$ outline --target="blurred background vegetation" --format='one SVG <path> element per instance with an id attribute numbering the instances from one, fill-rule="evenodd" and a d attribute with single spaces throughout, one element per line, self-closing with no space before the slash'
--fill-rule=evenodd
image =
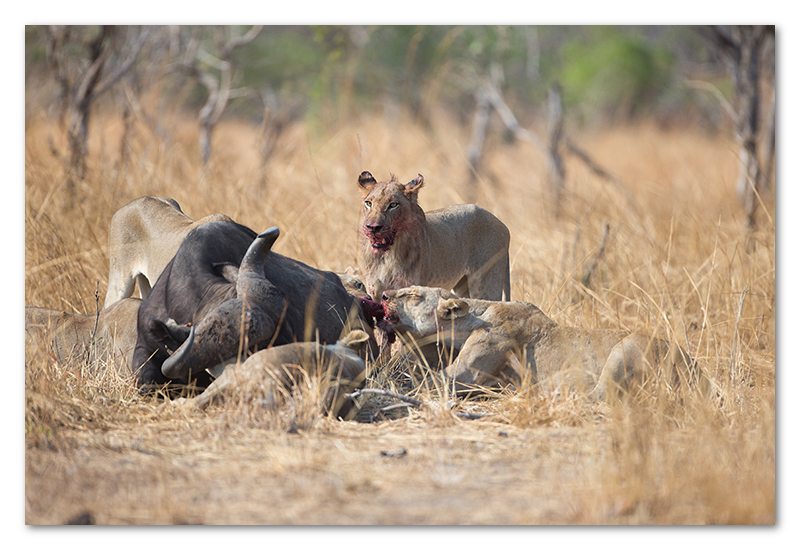
<path id="1" fill-rule="evenodd" d="M 665 130 L 676 128 L 722 133 L 735 137 L 739 148 L 736 190 L 745 209 L 748 227 L 755 227 L 758 207 L 772 191 L 775 138 L 775 26 L 310 26 L 26 26 L 26 124 L 32 116 L 56 118 L 69 139 L 65 158 L 68 194 L 84 176 L 90 113 L 98 109 L 120 114 L 127 130 L 134 119 L 144 120 L 157 135 L 165 137 L 176 131 L 163 122 L 166 116 L 181 112 L 198 118 L 200 156 L 206 166 L 212 157 L 212 133 L 218 121 L 227 118 L 247 122 L 259 129 L 261 164 L 266 167 L 287 128 L 302 121 L 311 138 L 334 135 L 343 123 L 378 114 L 390 125 L 401 117 L 426 129 L 435 115 L 448 117 L 472 137 L 466 153 L 473 176 L 478 174 L 486 136 L 492 132 L 507 143 L 519 138 L 533 143 L 548 160 L 551 185 L 557 206 L 564 187 L 563 154 L 575 154 L 606 179 L 614 179 L 570 138 L 570 134 L 647 121 Z"/>
<path id="2" fill-rule="evenodd" d="M 695 27 L 673 26 L 266 26 L 254 39 L 234 52 L 236 93 L 225 115 L 251 119 L 255 124 L 261 121 L 264 102 L 303 104 L 303 117 L 326 128 L 360 110 L 381 110 L 406 114 L 424 120 L 429 109 L 449 109 L 466 124 L 474 108 L 473 93 L 477 79 L 495 65 L 502 67 L 506 100 L 523 123 L 540 117 L 547 90 L 557 81 L 562 85 L 565 107 L 580 124 L 618 123 L 652 115 L 665 124 L 698 124 L 716 131 L 726 122 L 721 106 L 712 97 L 688 91 L 684 81 L 700 79 L 712 83 L 729 98 L 731 90 L 725 58 Z M 156 27 L 133 68 L 125 77 L 134 90 L 158 81 L 164 99 L 191 111 L 201 108 L 207 92 L 186 72 L 171 70 L 179 61 L 189 37 L 198 37 L 202 49 L 214 55 L 216 38 L 212 26 Z M 26 26 L 26 85 L 47 86 L 47 27 Z M 99 33 L 99 26 L 72 27 L 71 55 L 81 58 L 83 43 Z M 127 27 L 114 38 L 120 54 L 124 45 L 124 34 L 137 32 L 136 27 Z M 225 26 L 224 31 L 231 36 L 244 35 L 250 27 Z M 124 101 L 123 93 L 111 94 L 106 101 Z M 46 92 L 57 93 L 53 81 Z"/>

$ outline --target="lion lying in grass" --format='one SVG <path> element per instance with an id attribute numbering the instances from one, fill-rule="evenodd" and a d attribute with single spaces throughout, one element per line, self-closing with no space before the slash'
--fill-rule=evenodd
<path id="1" fill-rule="evenodd" d="M 423 184 L 422 175 L 403 185 L 392 176 L 388 182 L 377 182 L 371 174 L 365 171 L 357 178 L 363 200 L 362 223 L 359 233 L 359 259 L 368 293 L 377 301 L 385 289 L 397 289 L 412 285 L 425 285 L 452 289 L 458 296 L 495 300 L 510 300 L 509 244 L 510 236 L 508 228 L 490 212 L 473 204 L 454 205 L 425 213 L 417 202 L 417 195 Z"/>
<path id="2" fill-rule="evenodd" d="M 445 343 L 460 351 L 454 362 L 445 368 L 444 373 L 458 392 L 466 393 L 478 386 L 496 386 L 517 383 L 528 375 L 535 384 L 547 379 L 552 382 L 563 382 L 582 391 L 590 390 L 589 395 L 592 399 L 606 400 L 624 390 L 629 390 L 655 380 L 659 372 L 672 388 L 696 383 L 698 376 L 695 364 L 684 349 L 664 340 L 614 329 L 583 329 L 559 326 L 534 305 L 523 302 L 500 302 L 458 298 L 446 290 L 415 286 L 395 291 L 385 291 L 383 303 L 385 318 L 379 325 L 385 330 L 409 335 L 423 345 L 436 341 Z"/>
<path id="3" fill-rule="evenodd" d="M 26 305 L 25 314 L 26 344 L 48 343 L 48 349 L 61 365 L 69 365 L 73 360 L 92 363 L 112 361 L 120 374 L 129 375 L 132 367 L 132 358 L 137 336 L 137 313 L 141 301 L 137 298 L 126 298 L 115 302 L 95 315 L 69 313 L 57 310 Z"/>
<path id="4" fill-rule="evenodd" d="M 363 330 L 353 330 L 334 345 L 322 345 L 315 342 L 294 343 L 267 348 L 256 353 L 239 365 L 228 365 L 203 393 L 187 401 L 188 405 L 203 409 L 212 404 L 219 404 L 234 400 L 241 402 L 257 401 L 270 407 L 275 404 L 281 392 L 290 391 L 292 387 L 315 377 L 319 378 L 322 394 L 322 410 L 343 418 L 352 410 L 353 402 L 344 395 L 364 386 L 366 378 L 366 366 L 359 354 L 370 338 Z"/>

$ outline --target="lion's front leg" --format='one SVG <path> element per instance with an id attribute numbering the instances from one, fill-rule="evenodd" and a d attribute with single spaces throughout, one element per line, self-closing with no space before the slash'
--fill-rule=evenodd
<path id="1" fill-rule="evenodd" d="M 492 386 L 496 387 L 513 381 L 509 377 L 510 365 L 520 363 L 515 360 L 516 346 L 505 330 L 497 328 L 476 330 L 467 338 L 455 362 L 446 368 L 445 372 L 448 379 L 454 382 L 456 391 L 460 393 L 474 390 L 476 386 Z"/>

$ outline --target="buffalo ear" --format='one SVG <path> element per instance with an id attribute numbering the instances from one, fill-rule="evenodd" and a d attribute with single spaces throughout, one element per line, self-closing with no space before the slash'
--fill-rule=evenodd
<path id="1" fill-rule="evenodd" d="M 211 266 L 216 274 L 222 277 L 232 284 L 236 284 L 238 277 L 239 271 L 239 267 L 233 264 L 225 262 L 226 263 L 215 263 Z"/>
<path id="2" fill-rule="evenodd" d="M 371 173 L 367 171 L 363 171 L 358 178 L 358 185 L 366 192 L 371 191 L 373 187 L 377 184 L 377 182 Z"/>
<path id="3" fill-rule="evenodd" d="M 441 319 L 450 320 L 465 316 L 469 311 L 469 305 L 464 301 L 457 298 L 451 298 L 449 299 L 440 299 L 438 306 L 438 313 Z"/>
<path id="4" fill-rule="evenodd" d="M 424 183 L 424 179 L 422 175 L 418 173 L 418 176 L 405 185 L 404 190 L 405 195 L 409 197 L 418 193 Z"/>
<path id="5" fill-rule="evenodd" d="M 186 340 L 190 332 L 190 328 L 176 323 L 170 319 L 167 323 L 155 318 L 150 318 L 147 325 L 149 331 L 154 337 L 160 341 L 170 341 L 179 345 Z"/>

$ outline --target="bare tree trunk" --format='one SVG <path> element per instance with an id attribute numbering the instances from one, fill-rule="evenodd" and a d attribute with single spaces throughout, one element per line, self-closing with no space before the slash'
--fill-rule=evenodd
<path id="1" fill-rule="evenodd" d="M 549 144 L 545 143 L 536 133 L 521 126 L 511 110 L 505 102 L 500 91 L 496 85 L 486 80 L 482 92 L 499 115 L 508 130 L 517 138 L 532 144 L 547 161 L 551 188 L 554 192 L 557 216 L 565 186 L 565 170 L 561 154 L 561 143 L 565 145 L 568 151 L 573 154 L 585 164 L 598 176 L 615 185 L 625 196 L 633 211 L 639 211 L 631 194 L 620 180 L 603 169 L 565 135 L 563 131 L 563 111 L 558 88 L 551 91 L 549 98 L 550 112 Z"/>
<path id="2" fill-rule="evenodd" d="M 767 120 L 767 126 L 766 130 L 767 138 L 767 150 L 764 156 L 764 169 L 762 170 L 763 184 L 759 187 L 767 192 L 772 191 L 772 183 L 773 169 L 776 141 L 776 97 L 774 88 L 773 88 L 770 108 Z"/>
<path id="3" fill-rule="evenodd" d="M 50 67 L 54 71 L 60 90 L 61 97 L 69 112 L 69 119 L 67 129 L 69 155 L 66 189 L 67 201 L 71 206 L 75 199 L 75 181 L 85 178 L 90 109 L 95 100 L 114 85 L 132 66 L 151 30 L 146 28 L 132 44 L 127 60 L 119 65 L 115 72 L 101 81 L 106 63 L 112 52 L 113 42 L 119 33 L 115 26 L 102 26 L 96 37 L 83 43 L 88 50 L 88 54 L 84 64 L 85 68 L 72 75 L 68 66 L 70 29 L 66 27 L 49 27 L 48 54 Z"/>
<path id="4" fill-rule="evenodd" d="M 131 100 L 127 97 L 124 105 L 122 114 L 123 126 L 123 132 L 120 139 L 119 154 L 119 169 L 122 169 L 127 164 L 131 151 L 131 142 L 134 126 L 134 111 Z M 128 94 L 126 88 L 126 97 Z"/>
<path id="5" fill-rule="evenodd" d="M 252 27 L 246 34 L 240 37 L 233 37 L 226 42 L 222 33 L 222 29 L 218 27 L 215 32 L 215 41 L 220 54 L 218 59 L 199 48 L 199 40 L 195 37 L 189 41 L 181 66 L 187 72 L 198 80 L 208 90 L 208 98 L 198 115 L 200 126 L 199 144 L 203 163 L 207 167 L 211 153 L 212 133 L 225 108 L 232 94 L 233 70 L 232 53 L 234 49 L 245 45 L 252 41 L 260 32 L 263 26 L 258 25 Z M 219 71 L 219 78 L 215 77 L 211 72 L 200 69 L 200 58 L 211 65 Z"/>
<path id="6" fill-rule="evenodd" d="M 70 165 L 73 176 L 81 181 L 85 176 L 86 164 L 89 111 L 94 95 L 95 89 L 101 76 L 104 64 L 110 52 L 106 39 L 112 40 L 116 31 L 112 26 L 103 26 L 97 37 L 88 44 L 89 54 L 89 67 L 79 80 L 71 99 L 71 112 L 68 132 L 70 155 Z M 68 191 L 74 195 L 74 182 L 71 177 L 68 181 Z"/>
<path id="7" fill-rule="evenodd" d="M 473 119 L 472 133 L 470 142 L 467 149 L 467 158 L 470 167 L 469 184 L 471 188 L 476 181 L 484 146 L 488 125 L 491 105 L 487 96 L 484 92 L 479 90 L 475 93 L 476 107 Z"/>
<path id="8" fill-rule="evenodd" d="M 264 88 L 260 96 L 264 106 L 262 121 L 259 129 L 260 141 L 259 149 L 261 160 L 262 183 L 266 183 L 266 168 L 274 152 L 282 134 L 295 120 L 299 119 L 305 103 L 294 99 L 284 99 L 279 102 L 277 94 L 269 88 Z"/>
<path id="9" fill-rule="evenodd" d="M 747 229 L 755 230 L 757 209 L 760 202 L 759 197 L 768 187 L 768 170 L 761 166 L 759 157 L 760 107 L 760 62 L 762 49 L 767 37 L 774 34 L 774 27 L 759 25 L 731 26 L 729 34 L 721 28 L 712 26 L 704 28 L 720 49 L 726 53 L 731 60 L 732 68 L 731 72 L 734 91 L 734 100 L 736 135 L 739 148 L 739 173 L 736 184 L 736 190 L 742 201 L 745 212 Z M 774 134 L 774 127 L 768 120 L 766 128 Z"/>
<path id="10" fill-rule="evenodd" d="M 489 76 L 484 78 L 484 84 L 475 91 L 476 108 L 473 117 L 472 134 L 467 150 L 467 159 L 469 164 L 468 189 L 468 200 L 475 201 L 477 196 L 477 190 L 475 185 L 477 181 L 483 154 L 490 116 L 493 105 L 492 94 L 499 94 L 497 90 L 501 84 L 503 78 L 502 69 L 497 63 L 490 68 Z"/>
<path id="11" fill-rule="evenodd" d="M 532 82 L 536 82 L 540 80 L 540 49 L 538 37 L 538 31 L 536 26 L 531 26 L 526 29 L 527 52 L 526 50 L 526 75 Z"/>
<path id="12" fill-rule="evenodd" d="M 565 170 L 560 151 L 563 138 L 563 113 L 560 87 L 557 83 L 548 92 L 549 122 L 548 167 L 549 165 L 548 177 L 555 208 L 556 216 L 560 216 L 565 184 Z"/>
<path id="13" fill-rule="evenodd" d="M 738 44 L 733 80 L 737 98 L 737 110 L 738 116 L 737 133 L 739 144 L 740 171 L 737 181 L 737 191 L 744 204 L 748 228 L 753 229 L 755 225 L 755 215 L 758 202 L 756 196 L 757 186 L 761 181 L 761 172 L 758 160 L 758 143 L 760 99 L 759 94 L 759 49 L 764 30 L 748 26 L 735 26 L 732 31 L 734 42 Z"/>
<path id="14" fill-rule="evenodd" d="M 762 68 L 761 75 L 765 85 L 761 92 L 766 92 L 769 102 L 766 109 L 762 109 L 762 119 L 763 135 L 761 146 L 762 155 L 760 160 L 762 168 L 761 172 L 762 180 L 757 188 L 762 190 L 762 194 L 772 193 L 773 161 L 775 152 L 776 128 L 776 102 L 775 79 L 775 34 L 770 32 L 768 27 L 766 39 L 760 53 Z"/>

